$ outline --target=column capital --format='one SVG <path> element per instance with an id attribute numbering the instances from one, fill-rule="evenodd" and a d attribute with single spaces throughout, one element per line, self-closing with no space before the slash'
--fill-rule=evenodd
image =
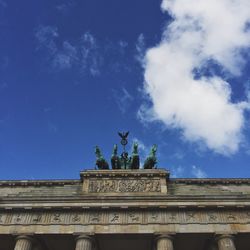
<path id="1" fill-rule="evenodd" d="M 156 250 L 172 250 L 174 249 L 173 244 L 173 238 L 172 234 L 168 233 L 159 233 L 157 234 L 156 235 L 155 242 L 156 246 Z"/>
<path id="2" fill-rule="evenodd" d="M 155 236 L 155 240 L 164 239 L 168 239 L 173 240 L 175 234 L 173 233 L 156 233 Z"/>
<path id="3" fill-rule="evenodd" d="M 221 250 L 236 250 L 235 244 L 234 242 L 234 238 L 233 234 L 229 233 L 223 233 L 225 234 L 218 235 L 215 239 L 218 245 L 218 249 Z"/>
<path id="4" fill-rule="evenodd" d="M 237 233 L 226 233 L 222 234 L 216 234 L 215 237 L 215 241 L 218 241 L 225 238 L 230 239 L 234 240 L 233 239 L 235 238 L 235 234 Z"/>
<path id="5" fill-rule="evenodd" d="M 76 241 L 79 240 L 84 239 L 89 240 L 93 242 L 94 241 L 93 236 L 94 235 L 86 234 L 79 234 L 81 235 L 77 235 L 75 239 Z"/>
<path id="6" fill-rule="evenodd" d="M 75 250 L 90 250 L 94 249 L 94 244 L 95 246 L 94 242 L 95 244 L 93 237 L 90 236 L 92 235 L 86 234 L 81 234 L 77 236 L 75 240 L 76 242 L 76 246 Z"/>
<path id="7" fill-rule="evenodd" d="M 27 235 L 18 235 L 16 238 L 15 245 L 15 249 L 13 250 L 32 250 L 32 246 L 34 243 L 33 238 Z"/>
<path id="8" fill-rule="evenodd" d="M 15 235 L 16 237 L 15 236 L 15 241 L 21 240 L 22 239 L 30 241 L 33 243 L 34 241 L 33 237 L 30 235 Z"/>

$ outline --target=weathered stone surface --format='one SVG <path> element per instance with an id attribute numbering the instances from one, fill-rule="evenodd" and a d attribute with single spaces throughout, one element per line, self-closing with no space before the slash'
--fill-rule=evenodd
<path id="1" fill-rule="evenodd" d="M 114 170 L 90 171 L 82 172 L 81 175 L 83 179 L 83 193 L 99 193 L 112 195 L 112 194 L 116 195 L 118 193 L 124 194 L 129 193 L 136 193 L 144 195 L 165 194 L 167 193 L 167 184 L 169 173 L 163 170 L 151 169 L 153 170 L 134 170 L 130 171 L 126 170 Z"/>
<path id="2" fill-rule="evenodd" d="M 218 250 L 236 250 L 233 238 L 233 236 L 228 234 L 223 234 L 225 235 L 218 236 L 216 240 L 217 240 L 218 244 Z"/>
<path id="3" fill-rule="evenodd" d="M 32 250 L 32 239 L 30 237 L 26 236 L 20 236 L 19 237 L 18 236 L 16 240 L 15 249 L 13 250 Z"/>
<path id="4" fill-rule="evenodd" d="M 174 250 L 173 245 L 173 237 L 169 235 L 165 234 L 163 235 L 161 235 L 156 238 L 156 250 Z"/>
<path id="5" fill-rule="evenodd" d="M 221 211 L 211 210 L 192 210 L 174 211 L 166 209 L 150 210 L 141 209 L 127 210 L 122 209 L 88 210 L 85 209 L 81 211 L 48 211 L 38 212 L 34 211 L 10 212 L 5 211 L 0 213 L 0 225 L 82 225 L 80 224 L 89 225 L 116 225 L 129 224 L 134 225 L 139 224 L 143 225 L 160 224 L 164 225 L 175 224 L 197 224 L 201 225 L 225 224 L 250 224 L 250 210 L 230 210 L 226 211 L 220 210 Z"/>
<path id="6" fill-rule="evenodd" d="M 115 232 L 119 234 L 153 234 L 157 232 L 176 233 L 208 233 L 212 234 L 221 233 L 250 233 L 250 179 L 169 179 L 169 173 L 161 169 L 152 170 L 119 170 L 85 171 L 81 173 L 81 180 L 47 181 L 0 181 L 0 234 L 74 234 L 85 233 L 110 234 Z"/>
<path id="7" fill-rule="evenodd" d="M 87 235 L 81 235 L 77 237 L 76 242 L 76 246 L 75 250 L 92 250 L 93 248 L 93 240 Z"/>

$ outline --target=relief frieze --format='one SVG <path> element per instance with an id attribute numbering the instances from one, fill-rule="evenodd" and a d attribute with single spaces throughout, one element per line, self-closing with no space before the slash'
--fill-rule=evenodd
<path id="1" fill-rule="evenodd" d="M 250 211 L 194 211 L 169 211 L 163 210 L 155 211 L 119 211 L 98 211 L 56 212 L 26 212 L 18 213 L 4 212 L 0 213 L 0 225 L 83 225 L 114 225 L 118 224 L 122 225 L 133 224 L 140 224 L 144 225 L 151 224 L 221 224 L 250 224 Z"/>
<path id="2" fill-rule="evenodd" d="M 93 180 L 89 180 L 88 191 L 88 192 L 93 193 L 119 193 L 138 192 L 161 192 L 161 190 L 160 179 L 107 179 L 95 179 Z"/>

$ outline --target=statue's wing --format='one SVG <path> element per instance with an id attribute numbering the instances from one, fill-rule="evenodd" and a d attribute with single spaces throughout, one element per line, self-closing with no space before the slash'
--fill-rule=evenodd
<path id="1" fill-rule="evenodd" d="M 122 138 L 123 138 L 123 134 L 119 132 L 118 131 L 118 135 Z"/>
<path id="2" fill-rule="evenodd" d="M 129 136 L 129 132 L 130 131 L 126 132 L 124 137 L 127 138 L 128 134 Z"/>

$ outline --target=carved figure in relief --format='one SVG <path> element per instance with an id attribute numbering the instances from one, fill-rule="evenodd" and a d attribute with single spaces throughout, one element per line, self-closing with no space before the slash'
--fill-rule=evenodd
<path id="1" fill-rule="evenodd" d="M 246 212 L 245 215 L 247 218 L 248 219 L 250 219 L 250 212 Z"/>
<path id="2" fill-rule="evenodd" d="M 100 222 L 100 214 L 96 212 L 92 214 L 90 214 L 90 220 L 89 218 L 90 222 L 97 222 L 95 223 Z"/>
<path id="3" fill-rule="evenodd" d="M 129 213 L 129 216 L 132 222 L 139 222 L 139 216 L 137 216 L 137 215 L 133 213 Z"/>
<path id="4" fill-rule="evenodd" d="M 236 216 L 232 213 L 230 213 L 227 215 L 227 219 L 231 221 L 235 221 L 236 220 Z"/>
<path id="5" fill-rule="evenodd" d="M 114 213 L 111 218 L 110 222 L 114 222 L 112 223 L 116 222 L 119 222 L 120 217 L 119 214 L 115 213 Z"/>
<path id="6" fill-rule="evenodd" d="M 96 161 L 96 167 L 97 165 L 98 169 L 104 170 L 102 169 L 109 169 L 109 166 L 107 162 L 102 155 L 101 151 L 98 146 L 95 147 Z"/>
<path id="7" fill-rule="evenodd" d="M 14 220 L 17 224 L 19 222 L 23 219 L 22 218 L 21 214 L 17 214 Z"/>
<path id="8" fill-rule="evenodd" d="M 72 218 L 73 222 L 80 222 L 81 219 L 79 215 L 78 214 L 74 214 Z"/>
<path id="9" fill-rule="evenodd" d="M 195 213 L 193 212 L 187 212 L 186 215 L 187 221 L 191 221 L 190 220 L 192 221 L 195 220 Z"/>
<path id="10" fill-rule="evenodd" d="M 102 190 L 102 192 L 114 192 L 116 187 L 115 182 L 114 180 L 105 180 L 102 184 L 104 185 L 100 185 L 100 190 Z"/>
<path id="11" fill-rule="evenodd" d="M 36 214 L 32 220 L 35 224 L 36 223 L 41 222 L 42 216 L 41 214 Z"/>
<path id="12" fill-rule="evenodd" d="M 216 221 L 217 221 L 218 217 L 217 216 L 214 212 L 209 212 L 207 213 L 209 222 Z"/>
<path id="13" fill-rule="evenodd" d="M 168 219 L 170 219 L 172 221 L 176 221 L 177 219 L 177 213 L 173 212 L 172 211 L 169 215 Z"/>
<path id="14" fill-rule="evenodd" d="M 160 192 L 161 190 L 160 185 L 160 181 L 158 180 L 147 180 L 127 179 L 122 179 L 120 180 L 97 180 L 91 181 L 90 180 L 88 190 L 89 188 L 89 192 L 94 193 L 117 192 Z"/>
<path id="15" fill-rule="evenodd" d="M 89 192 L 99 192 L 98 183 L 95 181 L 90 181 L 89 184 Z"/>
<path id="16" fill-rule="evenodd" d="M 156 168 L 157 160 L 156 156 L 157 146 L 155 145 L 152 146 L 149 156 L 146 159 L 144 163 L 144 169 L 151 169 Z"/>
<path id="17" fill-rule="evenodd" d="M 155 181 L 153 184 L 153 190 L 152 191 L 156 192 L 160 192 L 161 191 L 160 182 L 159 181 Z"/>
<path id="18" fill-rule="evenodd" d="M 61 222 L 61 218 L 59 217 L 61 217 L 59 213 L 57 213 L 53 215 L 53 221 L 57 222 Z"/>
<path id="19" fill-rule="evenodd" d="M 153 212 L 152 211 L 151 216 L 152 221 L 156 222 L 158 219 L 158 213 L 157 212 Z"/>

